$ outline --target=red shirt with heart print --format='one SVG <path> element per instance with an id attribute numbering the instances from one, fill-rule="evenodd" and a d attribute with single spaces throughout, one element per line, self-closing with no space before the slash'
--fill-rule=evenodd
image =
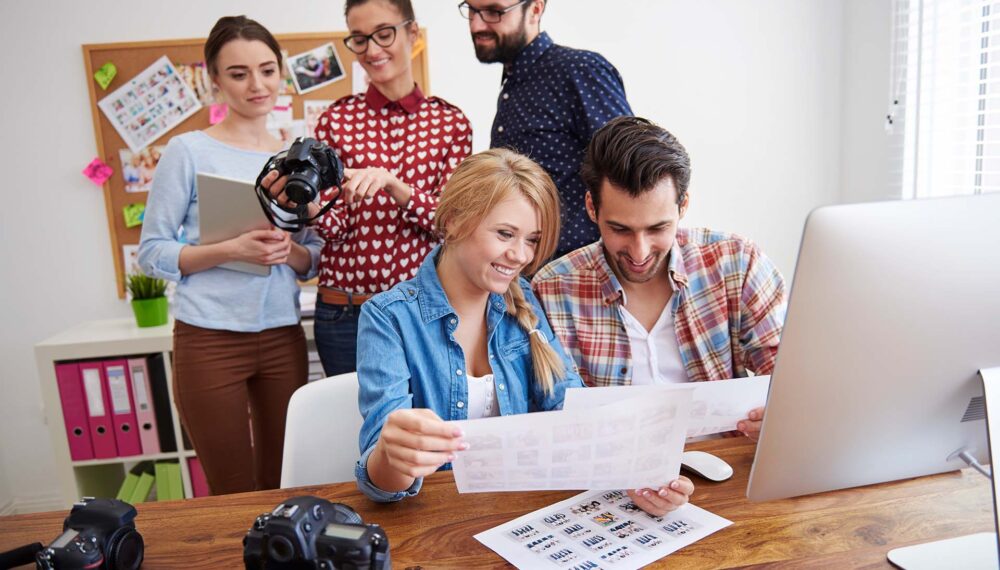
<path id="1" fill-rule="evenodd" d="M 340 289 L 354 293 L 371 294 L 387 290 L 399 282 L 413 277 L 424 258 L 439 241 L 432 224 L 440 193 L 455 168 L 472 151 L 472 125 L 458 108 L 439 98 L 424 96 L 418 87 L 397 102 L 390 101 L 371 85 L 366 93 L 347 96 L 334 102 L 320 118 L 316 128 L 317 138 L 335 149 L 347 168 L 384 167 L 413 190 L 412 198 L 402 208 L 383 190 L 370 198 L 350 205 L 339 202 L 313 225 L 326 241 L 320 262 L 319 282 L 321 286 Z M 323 200 L 331 196 L 324 192 Z"/>

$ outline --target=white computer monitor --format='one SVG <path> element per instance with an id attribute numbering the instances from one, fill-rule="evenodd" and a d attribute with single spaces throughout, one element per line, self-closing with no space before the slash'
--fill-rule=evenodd
<path id="1" fill-rule="evenodd" d="M 797 496 L 954 470 L 967 466 L 956 454 L 964 449 L 984 465 L 989 459 L 982 384 L 977 371 L 1000 366 L 1000 194 L 981 195 L 822 207 L 812 212 L 807 219 L 789 299 L 789 307 L 769 391 L 766 412 L 747 491 L 748 498 L 757 501 Z"/>
<path id="2" fill-rule="evenodd" d="M 1000 544 L 998 533 L 994 531 L 962 536 L 897 548 L 887 552 L 887 559 L 894 565 L 905 570 L 935 570 L 943 568 L 960 568 L 964 570 L 995 570 L 1000 567 Z M 981 371 L 986 407 L 987 432 L 992 463 L 991 472 L 995 474 L 1000 461 L 1000 367 Z M 993 499 L 994 527 L 1000 530 L 1000 511 L 997 507 L 997 500 L 1000 495 L 1000 477 L 993 477 L 991 488 Z"/>

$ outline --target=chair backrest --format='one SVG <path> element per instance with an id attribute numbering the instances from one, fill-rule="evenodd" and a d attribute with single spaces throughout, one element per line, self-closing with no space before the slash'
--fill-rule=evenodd
<path id="1" fill-rule="evenodd" d="M 350 373 L 311 382 L 295 391 L 290 401 L 287 414 L 281 480 L 281 488 L 349 481 L 354 480 L 354 466 L 359 457 L 358 437 L 362 422 L 358 406 L 358 381 L 356 373 Z"/>

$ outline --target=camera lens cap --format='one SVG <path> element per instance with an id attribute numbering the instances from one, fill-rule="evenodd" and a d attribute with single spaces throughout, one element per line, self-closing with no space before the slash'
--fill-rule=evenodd
<path id="1" fill-rule="evenodd" d="M 138 570 L 141 566 L 144 556 L 144 542 L 142 537 L 136 530 L 128 528 L 112 537 L 108 542 L 108 549 L 107 555 L 108 568 L 115 570 Z"/>

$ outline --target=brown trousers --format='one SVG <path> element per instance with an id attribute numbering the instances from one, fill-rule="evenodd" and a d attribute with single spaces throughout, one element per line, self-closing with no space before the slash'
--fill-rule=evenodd
<path id="1" fill-rule="evenodd" d="M 189 436 L 202 465 L 213 495 L 279 488 L 287 407 L 293 392 L 306 383 L 308 370 L 306 340 L 301 324 L 250 333 L 207 329 L 176 321 L 174 331 L 173 389 L 180 420 Z"/>

